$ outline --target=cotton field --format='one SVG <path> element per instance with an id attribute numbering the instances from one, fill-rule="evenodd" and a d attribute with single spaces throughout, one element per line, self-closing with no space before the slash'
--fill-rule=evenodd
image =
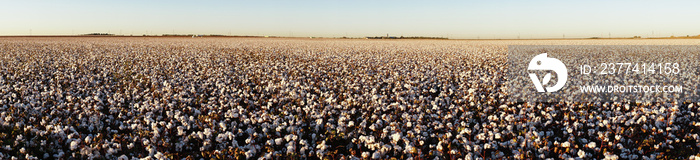
<path id="1" fill-rule="evenodd" d="M 243 38 L 192 38 L 92 37 L 34 38 L 0 37 L 0 159 L 252 159 L 530 159 L 700 159 L 700 103 L 690 102 L 646 103 L 596 102 L 521 103 L 510 102 L 504 86 L 508 45 L 648 45 L 700 45 L 700 40 L 645 40 L 639 39 L 615 40 L 403 40 Z"/>

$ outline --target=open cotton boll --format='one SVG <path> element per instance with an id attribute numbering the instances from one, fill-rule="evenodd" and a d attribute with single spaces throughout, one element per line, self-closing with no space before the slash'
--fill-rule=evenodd
<path id="1" fill-rule="evenodd" d="M 70 142 L 70 150 L 74 150 L 78 149 L 79 145 L 79 141 L 74 140 Z"/>
<path id="2" fill-rule="evenodd" d="M 581 158 L 586 158 L 586 154 L 583 150 L 579 150 L 577 153 L 578 157 Z"/>
<path id="3" fill-rule="evenodd" d="M 283 142 L 284 144 L 284 140 L 281 138 L 277 138 L 273 141 L 275 141 L 275 145 L 282 145 Z"/>
<path id="4" fill-rule="evenodd" d="M 561 147 L 568 148 L 570 147 L 570 143 L 568 141 L 566 142 L 561 143 Z"/>
<path id="5" fill-rule="evenodd" d="M 392 143 L 396 144 L 401 139 L 401 135 L 399 133 L 395 133 L 391 135 Z"/>
<path id="6" fill-rule="evenodd" d="M 596 143 L 595 142 L 591 142 L 587 144 L 587 147 L 592 149 L 596 148 Z"/>

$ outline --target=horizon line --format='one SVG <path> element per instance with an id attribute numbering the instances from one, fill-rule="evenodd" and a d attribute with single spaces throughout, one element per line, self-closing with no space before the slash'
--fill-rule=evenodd
<path id="1" fill-rule="evenodd" d="M 119 34 L 99 33 L 101 35 L 96 35 L 97 33 L 91 33 L 87 34 L 59 34 L 53 35 L 49 34 L 37 35 L 0 35 L 0 37 L 189 37 L 193 36 L 202 37 L 228 37 L 251 38 L 305 38 L 312 39 L 316 38 L 339 39 L 430 39 L 453 40 L 558 40 L 581 39 L 700 39 L 700 35 L 673 36 L 648 36 L 644 37 L 640 36 L 624 37 L 600 37 L 596 36 L 586 37 L 562 37 L 552 38 L 554 37 L 546 38 L 453 38 L 445 37 L 423 36 L 364 36 L 360 37 L 348 36 L 288 36 L 266 35 L 236 35 L 214 34 L 131 34 L 127 35 L 123 34 Z M 405 38 L 398 38 L 403 37 Z"/>

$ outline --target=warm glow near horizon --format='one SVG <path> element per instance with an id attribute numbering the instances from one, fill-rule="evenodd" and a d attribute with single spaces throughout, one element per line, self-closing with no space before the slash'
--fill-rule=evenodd
<path id="1" fill-rule="evenodd" d="M 161 34 L 210 34 L 233 35 L 258 35 L 308 37 L 350 37 L 383 36 L 387 34 L 394 36 L 423 36 L 457 38 L 575 38 L 598 37 L 625 37 L 640 36 L 644 37 L 693 36 L 700 34 L 700 21 L 695 20 L 700 16 L 700 1 L 596 1 L 574 2 L 546 1 L 496 1 L 492 2 L 460 1 L 278 1 L 136 1 L 121 1 L 100 2 L 90 1 L 5 1 L 0 7 L 0 35 L 69 35 L 93 33 L 106 33 L 126 35 Z"/>

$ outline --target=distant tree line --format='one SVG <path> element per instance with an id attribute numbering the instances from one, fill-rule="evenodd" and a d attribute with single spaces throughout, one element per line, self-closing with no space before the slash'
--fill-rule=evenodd
<path id="1" fill-rule="evenodd" d="M 445 37 L 428 37 L 420 36 L 406 37 L 402 36 L 398 37 L 394 36 L 378 36 L 374 37 L 365 37 L 368 39 L 449 39 Z"/>
<path id="2" fill-rule="evenodd" d="M 90 33 L 88 34 L 83 34 L 85 35 L 100 36 L 112 36 L 115 34 L 103 33 Z"/>

